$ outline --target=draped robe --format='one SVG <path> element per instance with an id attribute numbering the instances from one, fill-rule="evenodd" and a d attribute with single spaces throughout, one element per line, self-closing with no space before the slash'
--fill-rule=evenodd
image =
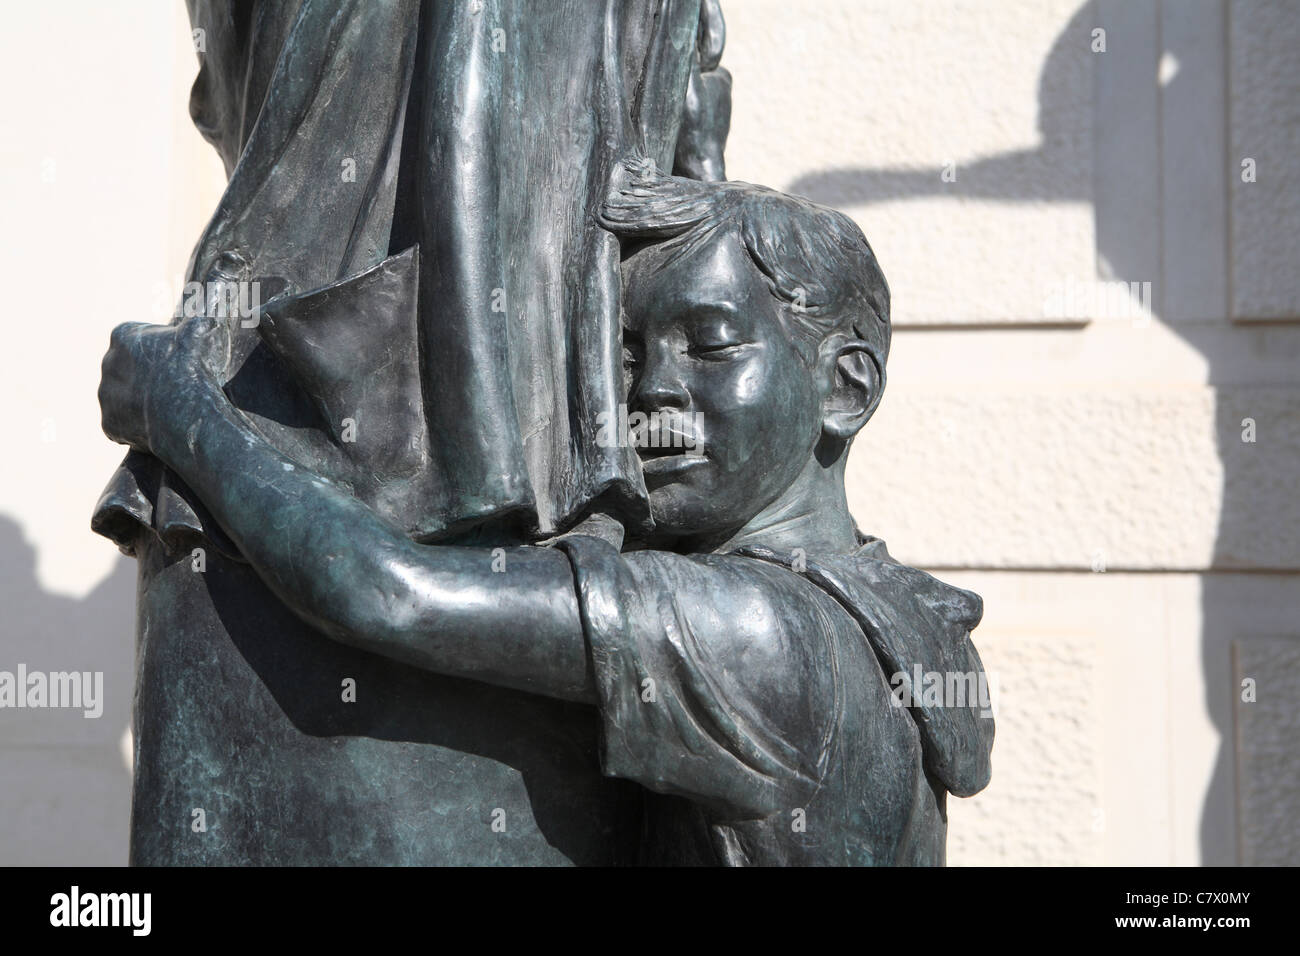
<path id="1" fill-rule="evenodd" d="M 615 411 L 622 394 L 618 242 L 593 217 L 620 162 L 633 159 L 690 175 L 720 177 L 729 98 L 716 0 L 188 0 L 201 66 L 191 99 L 191 117 L 225 162 L 229 184 L 191 259 L 188 278 L 208 290 L 257 288 L 259 309 L 237 322 L 225 392 L 270 443 L 355 494 L 417 541 L 519 544 L 604 518 L 637 528 L 648 520 L 644 487 L 633 450 L 597 443 L 599 413 Z M 133 863 L 616 863 L 633 859 L 640 809 L 637 788 L 599 775 L 592 709 L 426 673 L 327 641 L 291 614 L 264 586 L 192 493 L 157 461 L 133 451 L 110 481 L 92 524 L 139 560 L 132 855 Z"/>

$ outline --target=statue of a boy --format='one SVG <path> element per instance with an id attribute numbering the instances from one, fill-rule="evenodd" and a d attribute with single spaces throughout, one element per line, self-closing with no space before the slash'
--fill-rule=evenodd
<path id="1" fill-rule="evenodd" d="M 193 318 L 173 327 L 128 324 L 114 331 L 99 392 L 108 436 L 156 455 L 184 478 L 272 590 L 298 615 L 334 640 L 441 673 L 594 705 L 601 731 L 601 770 L 648 789 L 640 859 L 647 863 L 888 865 L 943 863 L 947 791 L 967 797 L 988 784 L 993 730 L 981 664 L 968 635 L 982 614 L 980 598 L 891 560 L 880 540 L 860 535 L 846 504 L 843 473 L 851 443 L 881 399 L 890 336 L 888 287 L 865 238 L 848 217 L 804 200 L 743 183 L 705 183 L 639 171 L 603 209 L 603 224 L 623 240 L 628 409 L 648 415 L 658 432 L 639 449 L 656 532 L 622 550 L 600 538 L 572 534 L 552 546 L 493 550 L 415 544 L 338 485 L 304 470 L 267 444 L 228 401 L 211 369 L 223 367 L 229 332 L 221 322 Z M 934 689 L 967 688 L 957 701 Z"/>

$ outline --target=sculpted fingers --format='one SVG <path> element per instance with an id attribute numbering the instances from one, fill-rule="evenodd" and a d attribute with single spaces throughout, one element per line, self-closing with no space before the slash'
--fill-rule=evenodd
<path id="1" fill-rule="evenodd" d="M 230 320 L 205 316 L 199 316 L 183 320 L 177 331 L 177 348 L 184 354 L 186 363 L 194 369 L 218 376 L 225 370 L 229 363 L 232 342 Z"/>

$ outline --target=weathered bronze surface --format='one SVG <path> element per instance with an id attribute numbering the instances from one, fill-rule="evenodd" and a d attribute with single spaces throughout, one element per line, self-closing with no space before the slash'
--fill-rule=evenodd
<path id="1" fill-rule="evenodd" d="M 993 724 L 971 632 L 983 612 L 979 598 L 896 562 L 853 522 L 843 488 L 849 447 L 882 398 L 890 336 L 888 287 L 866 239 L 848 217 L 805 200 L 723 178 L 730 97 L 717 0 L 249 2 L 191 0 L 191 18 L 205 41 L 191 111 L 230 171 L 229 188 L 193 255 L 190 278 L 205 293 L 170 326 L 126 325 L 114 332 L 100 391 L 105 433 L 132 449 L 97 507 L 94 526 L 140 560 L 132 857 L 133 864 L 942 864 L 947 794 L 972 795 L 988 783 Z M 968 697 L 932 693 L 931 676 L 970 681 Z"/>

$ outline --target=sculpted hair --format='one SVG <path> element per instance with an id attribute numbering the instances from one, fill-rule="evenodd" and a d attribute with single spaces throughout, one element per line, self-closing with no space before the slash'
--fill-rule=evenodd
<path id="1" fill-rule="evenodd" d="M 838 331 L 863 341 L 883 378 L 891 337 L 888 285 L 868 242 L 856 223 L 845 214 L 802 198 L 743 182 L 707 182 L 663 175 L 645 165 L 627 167 L 631 177 L 601 209 L 600 222 L 623 241 L 625 254 L 653 243 L 666 254 L 661 267 L 693 251 L 721 231 L 736 230 L 749 257 L 764 276 L 773 295 L 784 302 L 792 327 L 814 346 Z"/>

